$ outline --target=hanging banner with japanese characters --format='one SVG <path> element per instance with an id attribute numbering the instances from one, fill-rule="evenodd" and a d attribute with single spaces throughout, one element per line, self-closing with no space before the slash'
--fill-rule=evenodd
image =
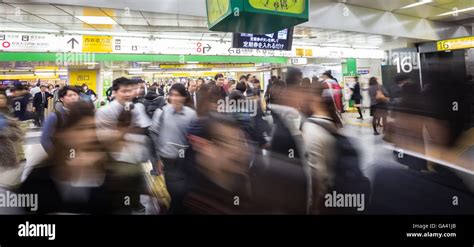
<path id="1" fill-rule="evenodd" d="M 256 34 L 240 33 L 234 33 L 232 47 L 235 48 L 257 49 L 276 50 L 280 50 L 282 51 L 287 50 L 291 50 L 292 46 L 293 34 L 293 28 L 288 28 L 275 33 L 260 35 Z"/>

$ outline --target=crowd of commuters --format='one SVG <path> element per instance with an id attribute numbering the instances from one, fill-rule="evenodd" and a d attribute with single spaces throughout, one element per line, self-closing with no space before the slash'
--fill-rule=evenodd
<path id="1" fill-rule="evenodd" d="M 38 210 L 30 213 L 116 214 L 146 214 L 150 213 L 185 214 L 349 214 L 362 213 L 354 208 L 328 207 L 326 196 L 332 193 L 361 194 L 368 205 L 372 192 L 371 182 L 360 169 L 359 153 L 351 140 L 342 134 L 343 122 L 342 88 L 328 70 L 319 78 L 307 79 L 298 68 L 288 68 L 285 80 L 275 76 L 271 78 L 264 93 L 261 83 L 254 75 L 243 75 L 236 81 L 219 73 L 210 79 L 190 79 L 184 82 L 146 84 L 143 80 L 133 80 L 123 77 L 115 79 L 107 94 L 108 105 L 98 107 L 90 103 L 98 98 L 86 85 L 82 87 L 62 86 L 50 92 L 40 84 L 29 91 L 20 85 L 16 87 L 10 100 L 0 93 L 0 151 L 1 169 L 11 169 L 22 162 L 20 149 L 22 137 L 21 122 L 31 118 L 28 111 L 15 111 L 14 106 L 26 107 L 32 97 L 35 109 L 41 116 L 49 98 L 56 98 L 60 103 L 44 122 L 39 115 L 37 123 L 43 125 L 41 144 L 48 156 L 33 168 L 24 180 L 10 190 L 27 194 L 38 194 L 40 198 Z M 399 78 L 387 94 L 375 78 L 371 78 L 369 91 L 375 134 L 379 124 L 388 129 L 387 109 L 409 107 L 414 93 L 407 78 Z M 172 202 L 165 207 L 161 202 L 158 209 L 150 210 L 150 201 L 158 200 L 149 179 L 162 176 Z M 358 81 L 352 89 L 355 103 L 361 118 L 361 89 Z M 235 103 L 254 107 L 235 107 Z"/>

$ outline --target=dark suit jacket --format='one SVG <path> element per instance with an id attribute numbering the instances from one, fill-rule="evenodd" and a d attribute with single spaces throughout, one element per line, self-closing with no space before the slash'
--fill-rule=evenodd
<path id="1" fill-rule="evenodd" d="M 39 92 L 35 94 L 33 100 L 33 106 L 36 108 L 40 108 L 42 103 L 42 93 L 40 92 Z M 48 102 L 49 98 L 53 97 L 53 95 L 48 92 L 46 92 L 44 93 L 46 98 L 45 101 L 45 103 L 43 107 L 46 108 L 48 106 Z"/>

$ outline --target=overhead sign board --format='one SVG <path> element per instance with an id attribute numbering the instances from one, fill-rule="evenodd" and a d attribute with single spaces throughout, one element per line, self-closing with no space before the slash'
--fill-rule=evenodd
<path id="1" fill-rule="evenodd" d="M 213 31 L 217 31 L 237 33 L 253 33 L 258 34 L 273 33 L 283 29 L 293 27 L 304 22 L 308 21 L 309 0 L 206 0 L 206 5 L 208 21 L 208 28 Z"/>
<path id="2" fill-rule="evenodd" d="M 207 0 L 207 6 L 208 20 L 211 25 L 215 24 L 230 13 L 230 1 L 228 0 Z"/>
<path id="3" fill-rule="evenodd" d="M 307 58 L 292 58 L 292 64 L 295 65 L 306 65 L 308 63 Z"/>
<path id="4" fill-rule="evenodd" d="M 437 50 L 440 51 L 464 49 L 474 48 L 474 36 L 470 36 L 472 37 L 465 37 L 440 41 L 437 42 Z"/>
<path id="5" fill-rule="evenodd" d="M 112 36 L 90 36 L 84 35 L 83 38 L 83 52 L 88 52 L 105 53 L 109 53 L 113 51 L 112 46 Z"/>
<path id="6" fill-rule="evenodd" d="M 258 40 L 259 35 L 253 35 L 247 39 L 257 38 L 257 41 L 247 41 L 254 42 L 251 47 L 248 42 L 246 47 L 244 42 L 242 48 L 233 48 L 232 42 L 222 41 L 184 40 L 134 37 L 110 36 L 70 35 L 34 34 L 10 32 L 0 32 L 0 51 L 5 52 L 69 52 L 84 55 L 83 61 L 92 57 L 92 54 L 97 53 L 138 54 L 164 54 L 171 55 L 240 56 L 273 57 L 298 57 L 347 58 L 365 58 L 382 59 L 384 56 L 384 51 L 375 49 L 362 49 L 331 47 L 309 46 L 294 46 L 289 50 L 278 50 L 269 49 L 263 43 L 269 39 L 273 39 L 278 38 L 278 34 L 269 35 L 265 36 L 267 40 Z M 64 61 L 68 60 L 70 54 L 65 54 Z"/>
<path id="7" fill-rule="evenodd" d="M 0 49 L 6 51 L 39 51 L 50 50 L 54 48 L 54 44 L 50 41 L 56 40 L 54 35 L 46 34 L 12 33 L 0 33 Z"/>
<path id="8" fill-rule="evenodd" d="M 232 47 L 235 48 L 260 49 L 273 50 L 291 50 L 292 46 L 293 34 L 293 28 L 289 28 L 274 33 L 262 35 L 255 34 L 241 33 L 234 33 Z"/>
<path id="9" fill-rule="evenodd" d="M 152 45 L 150 39 L 146 38 L 139 38 L 119 37 L 115 37 L 114 36 L 112 45 L 113 47 L 113 52 L 116 53 L 127 53 L 131 54 L 136 53 L 149 53 L 151 49 Z"/>
<path id="10" fill-rule="evenodd" d="M 306 1 L 296 0 L 285 1 L 277 0 L 248 0 L 249 4 L 255 9 L 265 10 L 286 13 L 297 14 L 301 14 L 305 11 L 306 5 Z"/>

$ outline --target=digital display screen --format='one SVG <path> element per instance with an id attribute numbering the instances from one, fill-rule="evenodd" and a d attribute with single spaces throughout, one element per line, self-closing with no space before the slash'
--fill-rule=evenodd
<path id="1" fill-rule="evenodd" d="M 258 34 L 238 33 L 234 33 L 232 48 L 254 49 L 277 50 L 285 51 L 291 50 L 292 46 L 293 34 L 293 28 L 288 28 L 275 33 L 262 35 Z"/>

